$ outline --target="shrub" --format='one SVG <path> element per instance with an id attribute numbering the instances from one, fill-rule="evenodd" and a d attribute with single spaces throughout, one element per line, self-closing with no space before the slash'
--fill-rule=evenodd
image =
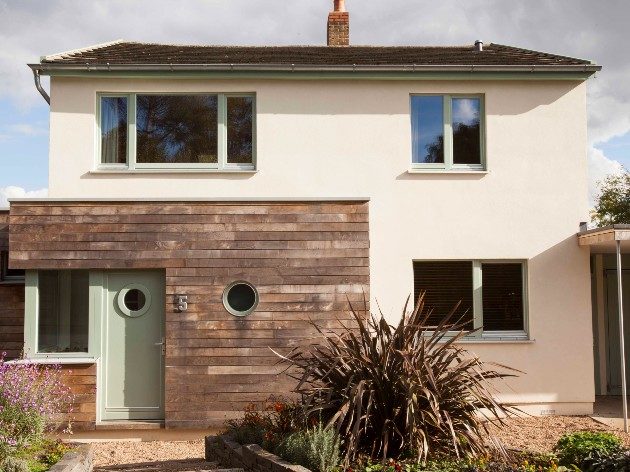
<path id="1" fill-rule="evenodd" d="M 586 432 L 578 432 L 564 435 L 558 441 L 554 449 L 558 457 L 560 464 L 567 466 L 575 465 L 588 471 L 591 470 L 590 464 L 597 459 L 608 457 L 618 454 L 621 450 L 622 444 L 619 438 L 611 433 L 601 432 Z"/>
<path id="2" fill-rule="evenodd" d="M 256 404 L 252 403 L 245 408 L 244 415 L 240 418 L 226 421 L 226 432 L 237 442 L 241 444 L 254 444 L 263 445 L 266 433 L 271 430 L 272 422 L 269 415 L 265 411 L 261 411 L 257 408 Z"/>
<path id="3" fill-rule="evenodd" d="M 293 432 L 306 429 L 307 419 L 301 406 L 297 403 L 270 399 L 259 404 L 252 403 L 245 407 L 243 417 L 226 421 L 226 432 L 237 442 L 241 444 L 257 444 L 271 450 L 275 448 L 279 442 Z"/>
<path id="4" fill-rule="evenodd" d="M 611 455 L 594 458 L 590 465 L 591 472 L 624 472 L 630 470 L 630 450 L 626 450 Z"/>
<path id="5" fill-rule="evenodd" d="M 30 444 L 40 442 L 44 432 L 51 423 L 54 415 L 60 412 L 67 402 L 71 400 L 70 390 L 62 384 L 60 368 L 56 366 L 47 366 L 43 367 L 31 363 L 11 364 L 4 362 L 4 353 L 0 358 L 0 460 L 13 454 L 20 449 Z"/>
<path id="6" fill-rule="evenodd" d="M 308 412 L 318 414 L 336 428 L 343 441 L 345 464 L 349 463 L 362 453 L 374 458 L 396 457 L 405 450 L 413 451 L 416 462 L 423 462 L 431 455 L 441 454 L 462 457 L 485 456 L 488 450 L 487 440 L 489 432 L 483 419 L 492 419 L 503 425 L 502 418 L 515 410 L 499 403 L 493 399 L 491 381 L 514 375 L 516 371 L 496 364 L 490 367 L 455 343 L 467 334 L 458 320 L 452 322 L 456 308 L 436 327 L 427 327 L 430 311 L 425 310 L 422 295 L 413 313 L 407 313 L 407 305 L 397 326 L 390 326 L 383 317 L 350 308 L 357 328 L 344 328 L 341 334 L 326 331 L 313 324 L 323 338 L 320 343 L 309 348 L 295 350 L 283 359 L 298 370 L 291 375 L 299 381 L 295 391 L 301 395 Z"/>
<path id="7" fill-rule="evenodd" d="M 301 465 L 311 470 L 319 472 L 331 472 L 340 464 L 340 457 L 339 440 L 336 432 L 330 428 L 326 428 L 319 424 L 314 428 L 303 431 L 298 431 L 291 434 L 279 443 L 275 451 L 282 458 L 293 463 Z"/>
<path id="8" fill-rule="evenodd" d="M 0 464 L 0 472 L 31 472 L 29 467 L 28 462 L 23 459 L 19 458 L 11 457 L 6 457 Z"/>

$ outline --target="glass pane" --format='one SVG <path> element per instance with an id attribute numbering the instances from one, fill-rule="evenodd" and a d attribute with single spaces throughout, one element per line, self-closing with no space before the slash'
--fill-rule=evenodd
<path id="1" fill-rule="evenodd" d="M 483 323 L 484 330 L 489 331 L 524 330 L 522 264 L 518 263 L 497 264 L 489 263 L 482 265 Z"/>
<path id="2" fill-rule="evenodd" d="M 253 97 L 227 97 L 227 159 L 228 163 L 250 164 L 253 163 L 253 107 L 254 101 Z"/>
<path id="3" fill-rule="evenodd" d="M 106 164 L 125 164 L 127 161 L 127 97 L 101 97 L 101 117 L 100 121 L 101 137 L 101 163 Z"/>
<path id="4" fill-rule="evenodd" d="M 128 310 L 133 311 L 139 311 L 145 306 L 146 302 L 146 298 L 144 294 L 141 290 L 137 289 L 131 289 L 125 294 L 124 299 L 124 303 Z"/>
<path id="5" fill-rule="evenodd" d="M 218 112 L 216 95 L 192 95 L 188 96 L 178 95 L 137 95 L 137 162 L 163 164 L 188 163 L 201 164 L 218 162 L 217 143 Z"/>
<path id="6" fill-rule="evenodd" d="M 250 286 L 246 284 L 237 284 L 228 291 L 227 302 L 232 309 L 238 312 L 245 312 L 251 309 L 256 304 L 256 295 L 254 289 Z"/>
<path id="7" fill-rule="evenodd" d="M 414 275 L 414 300 L 417 301 L 421 293 L 425 291 L 425 309 L 433 311 L 428 321 L 428 326 L 436 326 L 454 309 L 458 302 L 461 302 L 454 316 L 450 319 L 450 323 L 466 323 L 466 328 L 473 329 L 473 294 L 472 261 L 417 261 L 413 263 Z"/>
<path id="8" fill-rule="evenodd" d="M 453 160 L 454 164 L 481 164 L 480 139 L 480 99 L 476 98 L 452 98 L 452 105 L 453 145 Z"/>
<path id="9" fill-rule="evenodd" d="M 444 128 L 443 97 L 439 96 L 412 96 L 411 103 L 412 139 L 413 163 L 444 163 Z"/>
<path id="10" fill-rule="evenodd" d="M 89 304 L 89 284 L 88 271 L 40 271 L 38 276 L 39 308 L 38 343 L 38 353 L 88 352 Z"/>

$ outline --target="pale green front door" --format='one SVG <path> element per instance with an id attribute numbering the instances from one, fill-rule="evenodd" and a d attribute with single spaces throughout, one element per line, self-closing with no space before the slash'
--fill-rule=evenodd
<path id="1" fill-rule="evenodd" d="M 102 364 L 103 394 L 101 405 L 101 419 L 105 421 L 110 420 L 158 420 L 164 418 L 164 367 L 163 362 L 164 332 L 165 290 L 164 272 L 159 271 L 104 272 L 103 366 Z"/>

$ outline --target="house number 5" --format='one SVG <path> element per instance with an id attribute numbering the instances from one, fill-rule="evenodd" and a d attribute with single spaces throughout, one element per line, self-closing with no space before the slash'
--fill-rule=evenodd
<path id="1" fill-rule="evenodd" d="M 188 297 L 185 295 L 177 295 L 176 298 L 177 308 L 179 312 L 183 312 L 187 311 L 188 305 L 188 301 L 187 303 Z"/>

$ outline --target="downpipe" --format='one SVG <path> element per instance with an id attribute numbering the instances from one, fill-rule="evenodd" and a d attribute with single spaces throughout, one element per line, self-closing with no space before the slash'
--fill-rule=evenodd
<path id="1" fill-rule="evenodd" d="M 50 104 L 50 97 L 48 93 L 46 92 L 41 83 L 41 79 L 40 74 L 38 69 L 33 69 L 34 80 L 36 88 L 48 104 L 49 106 Z"/>

